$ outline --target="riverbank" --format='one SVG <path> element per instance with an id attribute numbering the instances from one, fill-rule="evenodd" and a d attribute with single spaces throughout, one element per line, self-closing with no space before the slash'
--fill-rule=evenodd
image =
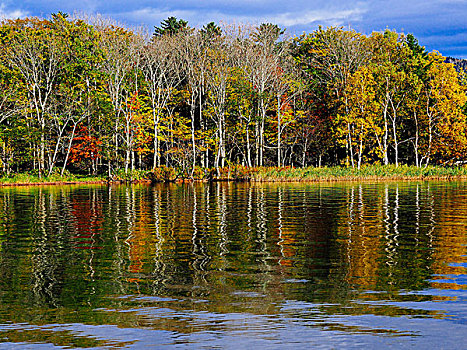
<path id="1" fill-rule="evenodd" d="M 172 168 L 163 167 L 148 171 L 141 170 L 129 171 L 126 175 L 122 170 L 118 171 L 109 179 L 104 176 L 89 176 L 69 174 L 62 176 L 58 174 L 42 177 L 28 173 L 16 174 L 0 177 L 0 186 L 64 185 L 82 184 L 133 183 L 181 182 L 204 181 L 202 182 L 228 181 L 277 182 L 326 182 L 349 181 L 387 181 L 434 180 L 467 179 L 467 167 L 445 167 L 431 166 L 424 168 L 403 165 L 397 167 L 393 165 L 386 166 L 373 165 L 364 166 L 359 169 L 347 167 L 296 168 L 290 167 L 253 167 L 235 166 L 220 168 L 219 171 L 212 169 L 196 168 L 192 176 L 188 173 L 182 172 Z"/>

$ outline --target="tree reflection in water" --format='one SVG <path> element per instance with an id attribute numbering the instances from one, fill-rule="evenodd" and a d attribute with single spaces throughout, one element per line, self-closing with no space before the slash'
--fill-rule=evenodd
<path id="1" fill-rule="evenodd" d="M 220 182 L 212 184 L 175 184 L 120 186 L 32 187 L 0 189 L 0 285 L 1 289 L 0 318 L 5 322 L 114 324 L 123 327 L 150 327 L 180 332 L 216 328 L 216 318 L 232 314 L 292 316 L 285 306 L 291 303 L 312 303 L 314 312 L 294 309 L 293 314 L 313 326 L 353 333 L 355 329 L 346 327 L 344 321 L 331 320 L 325 325 L 321 322 L 328 317 L 357 315 L 445 317 L 445 311 L 432 306 L 425 308 L 426 302 L 458 299 L 450 293 L 427 293 L 431 290 L 463 290 L 466 271 L 467 184 L 460 182 L 358 183 L 324 184 L 257 184 Z M 200 312 L 212 313 L 212 319 L 203 321 Z M 450 310 L 450 317 L 456 317 L 456 311 Z"/>

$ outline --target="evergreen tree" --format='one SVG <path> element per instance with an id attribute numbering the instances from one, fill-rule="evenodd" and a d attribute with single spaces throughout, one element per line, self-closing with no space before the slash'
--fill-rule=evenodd
<path id="1" fill-rule="evenodd" d="M 188 28 L 187 23 L 188 25 L 188 22 L 183 20 L 184 19 L 177 20 L 177 18 L 172 16 L 162 21 L 160 27 L 155 26 L 154 36 L 173 35 L 177 33 L 182 30 L 184 30 Z"/>

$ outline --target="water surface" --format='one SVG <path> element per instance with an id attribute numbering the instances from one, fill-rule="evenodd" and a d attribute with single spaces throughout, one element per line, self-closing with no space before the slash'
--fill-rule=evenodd
<path id="1" fill-rule="evenodd" d="M 97 185 L 0 188 L 0 348 L 220 348 L 355 348 L 368 347 L 463 348 L 467 325 L 467 182 L 406 182 L 402 183 L 276 184 L 216 183 L 211 185 L 103 186 Z"/>

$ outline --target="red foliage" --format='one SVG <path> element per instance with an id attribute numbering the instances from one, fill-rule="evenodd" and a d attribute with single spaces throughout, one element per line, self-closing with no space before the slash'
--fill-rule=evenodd
<path id="1" fill-rule="evenodd" d="M 81 126 L 73 140 L 73 145 L 70 150 L 70 154 L 69 158 L 71 163 L 77 163 L 81 162 L 85 160 L 92 160 L 94 161 L 101 156 L 99 151 L 101 151 L 100 146 L 103 143 L 95 137 L 91 135 L 86 126 Z"/>
<path id="2" fill-rule="evenodd" d="M 130 110 L 135 111 L 140 109 L 141 108 L 141 104 L 139 99 L 138 92 L 134 92 L 131 97 L 129 102 L 127 102 L 127 106 Z"/>

